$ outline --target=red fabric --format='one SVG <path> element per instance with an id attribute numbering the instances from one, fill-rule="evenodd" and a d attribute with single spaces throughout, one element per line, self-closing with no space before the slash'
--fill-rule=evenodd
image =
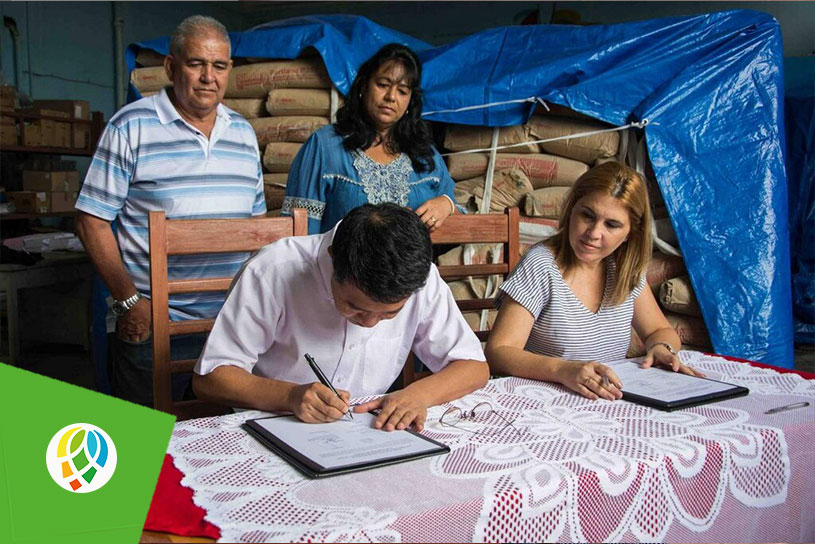
<path id="1" fill-rule="evenodd" d="M 172 458 L 168 453 L 165 458 L 145 524 L 144 530 L 167 532 L 185 536 L 204 536 L 216 539 L 220 538 L 220 530 L 215 526 L 204 520 L 205 511 L 193 503 L 193 491 L 181 485 L 183 474 L 174 466 Z M 755 362 L 731 356 L 717 355 L 729 360 L 746 363 L 756 367 L 772 369 L 780 373 L 795 373 L 806 379 L 815 379 L 815 374 L 787 369 Z"/>
<path id="2" fill-rule="evenodd" d="M 209 537 L 215 539 L 220 538 L 220 530 L 204 519 L 206 512 L 193 503 L 193 490 L 180 485 L 184 474 L 174 466 L 172 456 L 166 454 L 144 527 L 145 530 L 166 532 L 184 536 Z"/>

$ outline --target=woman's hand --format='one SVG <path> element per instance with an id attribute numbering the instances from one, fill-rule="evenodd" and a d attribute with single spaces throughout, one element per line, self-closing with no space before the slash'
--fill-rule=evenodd
<path id="1" fill-rule="evenodd" d="M 455 207 L 451 205 L 451 201 L 445 196 L 440 196 L 428 200 L 421 205 L 416 209 L 416 213 L 427 227 L 432 231 L 434 231 L 443 224 L 447 217 L 453 214 Z"/>
<path id="2" fill-rule="evenodd" d="M 607 400 L 614 400 L 622 398 L 622 383 L 610 367 L 594 362 L 565 361 L 559 372 L 559 382 L 570 389 L 592 400 L 603 398 Z"/>
<path id="3" fill-rule="evenodd" d="M 646 356 L 641 365 L 642 368 L 648 368 L 655 364 L 669 368 L 673 371 L 700 377 L 705 377 L 705 374 L 689 366 L 682 363 L 679 358 L 668 350 L 663 343 L 656 343 L 647 352 Z"/>

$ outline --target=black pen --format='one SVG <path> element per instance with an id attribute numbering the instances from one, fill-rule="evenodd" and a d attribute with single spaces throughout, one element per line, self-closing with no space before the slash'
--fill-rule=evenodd
<path id="1" fill-rule="evenodd" d="M 305 353 L 304 356 L 312 370 L 322 384 L 327 387 L 336 395 L 341 399 L 340 395 L 325 375 L 317 364 L 315 360 L 307 353 Z M 353 416 L 349 407 L 347 414 L 353 421 Z"/>

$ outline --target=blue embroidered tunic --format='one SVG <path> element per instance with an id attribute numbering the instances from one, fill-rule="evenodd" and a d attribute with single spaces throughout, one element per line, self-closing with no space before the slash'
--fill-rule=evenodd
<path id="1" fill-rule="evenodd" d="M 440 155 L 434 151 L 432 171 L 416 173 L 409 158 L 404 152 L 388 165 L 379 164 L 359 149 L 349 153 L 342 145 L 342 139 L 330 124 L 313 133 L 299 151 L 290 168 L 282 211 L 282 215 L 290 215 L 293 208 L 298 207 L 308 210 L 309 234 L 323 233 L 330 230 L 352 209 L 366 203 L 376 204 L 390 202 L 415 209 L 428 200 L 446 194 L 455 202 L 454 184 Z"/>

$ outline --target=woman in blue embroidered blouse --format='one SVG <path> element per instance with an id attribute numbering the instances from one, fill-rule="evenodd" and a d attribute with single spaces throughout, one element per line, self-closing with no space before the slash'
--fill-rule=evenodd
<path id="1" fill-rule="evenodd" d="M 441 157 L 433 147 L 429 129 L 421 118 L 421 65 L 415 54 L 408 48 L 398 44 L 387 44 L 361 66 L 342 108 L 338 110 L 336 123 L 316 131 L 300 149 L 290 169 L 282 213 L 287 215 L 296 207 L 308 209 L 309 234 L 327 232 L 352 209 L 366 203 L 391 202 L 414 209 L 429 229 L 434 230 L 455 212 L 453 182 Z"/>

